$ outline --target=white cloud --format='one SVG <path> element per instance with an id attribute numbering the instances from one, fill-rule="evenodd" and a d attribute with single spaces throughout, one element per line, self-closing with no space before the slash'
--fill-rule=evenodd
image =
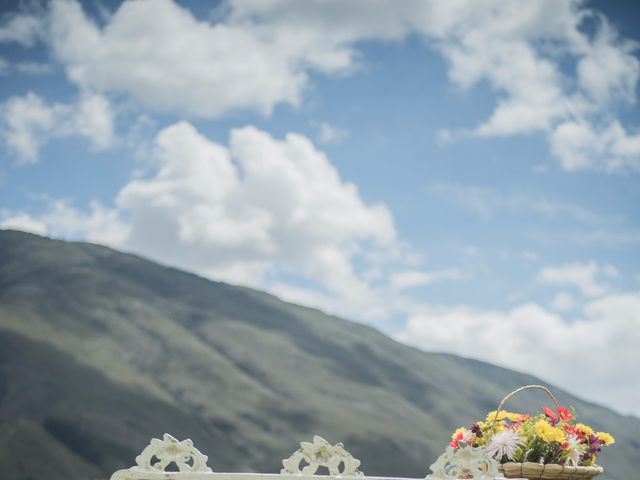
<path id="1" fill-rule="evenodd" d="M 47 224 L 42 220 L 35 218 L 28 214 L 23 212 L 14 213 L 5 210 L 0 212 L 0 227 L 6 229 L 11 229 L 24 231 L 43 235 L 47 233 Z"/>
<path id="2" fill-rule="evenodd" d="M 364 243 L 382 246 L 394 244 L 396 234 L 391 215 L 383 205 L 365 205 L 354 185 L 343 181 L 325 156 L 301 135 L 289 134 L 282 140 L 276 140 L 266 133 L 250 127 L 232 131 L 229 149 L 202 137 L 190 124 L 183 122 L 164 129 L 156 138 L 159 172 L 151 178 L 132 180 L 118 195 L 117 204 L 132 219 L 127 245 L 157 258 L 171 259 L 172 263 L 230 281 L 259 285 L 263 283 L 267 274 L 275 269 L 290 271 L 319 283 L 321 289 L 347 300 L 350 305 L 366 306 L 372 296 L 367 284 L 360 279 L 352 262 Z"/>
<path id="3" fill-rule="evenodd" d="M 640 171 L 640 133 L 630 133 L 617 121 L 613 121 L 605 128 L 597 129 L 589 123 L 569 121 L 557 126 L 551 135 L 551 145 L 553 153 L 559 158 L 564 169 L 568 171 L 573 171 L 593 167 L 607 171 L 616 171 L 628 168 Z"/>
<path id="4" fill-rule="evenodd" d="M 549 266 L 542 269 L 537 276 L 537 282 L 551 285 L 572 286 L 579 290 L 582 294 L 589 297 L 593 297 L 601 295 L 608 290 L 608 286 L 604 283 L 599 281 L 597 277 L 602 276 L 612 278 L 618 275 L 617 269 L 610 265 L 600 265 L 594 262 L 586 263 L 571 263 L 558 266 Z"/>
<path id="5" fill-rule="evenodd" d="M 0 132 L 7 146 L 16 156 L 19 163 L 33 163 L 37 161 L 40 147 L 52 138 L 72 136 L 86 137 L 94 148 L 101 149 L 110 146 L 114 140 L 113 124 L 114 116 L 108 100 L 100 95 L 82 94 L 74 104 L 48 103 L 39 96 L 31 92 L 23 96 L 14 96 L 5 101 L 0 107 Z"/>
<path id="6" fill-rule="evenodd" d="M 635 102 L 635 91 L 640 73 L 640 64 L 634 53 L 638 46 L 632 42 L 619 40 L 616 33 L 603 18 L 593 41 L 578 63 L 577 67 L 578 81 L 584 92 L 599 104 L 607 105 L 614 101 L 621 99 L 631 102 Z"/>
<path id="7" fill-rule="evenodd" d="M 547 134 L 554 154 L 566 170 L 591 169 L 612 171 L 638 167 L 640 159 L 637 136 L 611 116 L 620 103 L 633 104 L 640 71 L 635 44 L 622 38 L 603 16 L 585 7 L 582 2 L 546 0 L 525 3 L 509 0 L 491 0 L 471 6 L 465 1 L 353 1 L 348 3 L 332 0 L 319 3 L 284 0 L 231 0 L 216 22 L 197 19 L 187 9 L 170 0 L 143 0 L 122 3 L 113 14 L 104 18 L 102 26 L 87 16 L 77 0 L 52 0 L 46 28 L 42 28 L 55 56 L 65 67 L 68 77 L 83 90 L 122 93 L 150 109 L 212 119 L 236 110 L 254 110 L 268 115 L 277 104 L 299 105 L 313 72 L 335 75 L 351 73 L 359 67 L 362 56 L 357 47 L 365 41 L 400 41 L 415 32 L 447 59 L 449 80 L 466 90 L 486 81 L 498 97 L 494 110 L 487 119 L 467 132 L 479 136 L 502 136 L 540 132 Z M 6 32 L 34 31 L 32 27 L 17 27 L 12 24 L 39 25 L 43 15 L 20 15 L 20 21 L 5 22 Z M 6 38 L 23 38 L 25 44 L 32 44 L 36 37 L 32 34 L 6 33 Z M 441 140 L 469 137 L 442 129 Z M 566 70 L 567 59 L 576 64 L 575 72 Z M 583 26 L 589 18 L 590 28 Z"/>
<path id="8" fill-rule="evenodd" d="M 325 2 L 320 5 L 290 1 L 271 1 L 238 0 L 231 4 L 237 18 L 251 18 L 263 28 L 270 28 L 280 34 L 304 27 L 309 38 L 316 30 L 325 38 L 338 40 L 331 46 L 338 51 L 365 39 L 398 40 L 412 32 L 418 33 L 447 59 L 449 79 L 464 90 L 486 81 L 499 97 L 495 108 L 488 119 L 471 131 L 478 136 L 504 136 L 541 131 L 550 135 L 565 122 L 584 123 L 592 129 L 608 117 L 620 102 L 633 104 L 640 71 L 640 63 L 635 55 L 636 45 L 620 37 L 604 16 L 586 8 L 580 1 L 557 2 L 553 0 L 523 3 L 509 0 L 497 0 L 471 5 L 463 1 L 431 2 L 382 2 L 378 3 L 350 2 L 349 8 L 341 9 L 339 2 Z M 634 135 L 618 135 L 625 146 L 624 162 L 610 151 L 598 151 L 596 142 L 589 146 L 594 153 L 581 163 L 567 163 L 566 158 L 579 154 L 565 151 L 573 149 L 571 143 L 559 147 L 563 135 L 554 135 L 552 152 L 560 158 L 562 166 L 568 169 L 620 170 L 630 166 L 638 168 L 639 157 Z M 441 129 L 440 140 L 445 143 L 457 137 L 466 137 Z M 577 64 L 575 73 L 561 66 L 568 57 Z M 591 20 L 591 28 L 583 28 L 587 19 Z"/>
<path id="9" fill-rule="evenodd" d="M 606 296 L 586 303 L 581 313 L 570 318 L 563 318 L 535 304 L 524 304 L 507 311 L 482 310 L 461 306 L 439 306 L 425 307 L 410 318 L 402 332 L 397 335 L 398 339 L 427 350 L 451 352 L 530 373 L 585 397 L 612 406 L 626 413 L 640 414 L 640 384 L 636 369 L 640 358 L 637 347 L 640 337 L 640 293 L 626 293 Z"/>
<path id="10" fill-rule="evenodd" d="M 365 318 L 379 317 L 389 312 L 381 297 L 364 277 L 356 263 L 373 266 L 376 251 L 382 257 L 400 248 L 391 214 L 384 205 L 365 203 L 354 184 L 342 180 L 334 166 L 306 137 L 291 133 L 281 140 L 253 127 L 232 130 L 229 147 L 213 142 L 202 135 L 189 123 L 181 122 L 161 130 L 154 143 L 156 170 L 151 176 L 133 179 L 120 190 L 112 210 L 95 203 L 86 214 L 63 202 L 54 202 L 44 214 L 22 219 L 27 223 L 47 225 L 47 233 L 68 238 L 85 238 L 132 250 L 173 265 L 230 282 L 276 289 L 291 299 L 322 300 L 324 308 Z M 281 275 L 301 278 L 308 287 L 303 289 L 282 284 Z M 13 216 L 5 213 L 5 221 Z"/>
<path id="11" fill-rule="evenodd" d="M 322 123 L 317 124 L 318 134 L 318 140 L 324 144 L 328 144 L 337 143 L 344 139 L 348 136 L 348 131 L 344 129 L 331 125 L 325 122 L 320 122 Z"/>
<path id="12" fill-rule="evenodd" d="M 69 78 L 81 86 L 104 91 L 124 92 L 151 109 L 205 117 L 216 117 L 231 110 L 249 109 L 268 114 L 277 103 L 298 104 L 308 80 L 307 71 L 338 72 L 350 66 L 350 54 L 332 51 L 316 36 L 308 40 L 304 30 L 288 31 L 285 35 L 241 21 L 213 24 L 196 18 L 186 9 L 169 0 L 144 0 L 123 3 L 102 28 L 85 15 L 79 3 L 71 0 L 54 0 L 51 8 L 52 46 L 56 55 L 66 66 Z"/>
<path id="13" fill-rule="evenodd" d="M 499 1 L 477 8 L 468 8 L 443 31 L 440 48 L 450 65 L 449 75 L 453 82 L 466 89 L 486 80 L 501 97 L 489 119 L 475 129 L 476 134 L 482 136 L 501 136 L 540 131 L 548 133 L 553 152 L 566 170 L 591 169 L 612 171 L 640 167 L 640 149 L 636 135 L 627 134 L 624 127 L 614 120 L 604 129 L 596 127 L 610 117 L 618 103 L 635 104 L 635 92 L 640 74 L 640 63 L 635 55 L 637 45 L 620 38 L 604 17 L 582 7 L 580 2 L 531 2 L 523 6 L 522 2 Z M 577 64 L 575 80 L 561 65 L 562 58 L 573 58 Z M 595 33 L 589 36 L 581 26 L 586 17 L 595 20 Z M 602 130 L 600 134 L 590 133 Z"/>
<path id="14" fill-rule="evenodd" d="M 43 17 L 38 15 L 34 12 L 13 14 L 5 17 L 0 25 L 0 43 L 16 43 L 26 47 L 32 47 L 41 37 L 45 28 Z"/>
<path id="15" fill-rule="evenodd" d="M 397 290 L 402 290 L 420 286 L 429 285 L 437 282 L 446 281 L 460 281 L 468 279 L 469 275 L 461 270 L 452 268 L 447 269 L 432 271 L 410 270 L 402 271 L 392 274 L 390 278 L 390 283 L 391 287 Z"/>
<path id="16" fill-rule="evenodd" d="M 12 63 L 0 56 L 0 76 L 6 76 L 15 72 L 26 75 L 37 76 L 47 75 L 53 71 L 53 67 L 50 63 L 28 62 L 20 62 Z"/>
<path id="17" fill-rule="evenodd" d="M 54 126 L 54 109 L 46 104 L 39 96 L 30 93 L 23 97 L 13 97 L 4 103 L 2 109 L 2 117 L 3 123 L 2 134 L 7 145 L 17 155 L 21 163 L 32 163 L 37 161 L 38 151 L 44 134 L 49 132 Z"/>
<path id="18" fill-rule="evenodd" d="M 53 67 L 50 63 L 32 62 L 19 62 L 14 65 L 16 71 L 22 74 L 34 76 L 41 76 L 49 74 L 53 72 Z"/>
<path id="19" fill-rule="evenodd" d="M 71 118 L 63 131 L 69 134 L 77 134 L 85 137 L 91 140 L 92 144 L 95 148 L 102 149 L 106 148 L 111 145 L 114 139 L 113 125 L 114 123 L 114 115 L 109 102 L 103 95 L 83 95 L 73 107 Z"/>
<path id="20" fill-rule="evenodd" d="M 79 239 L 107 245 L 121 245 L 125 237 L 127 229 L 119 217 L 119 213 L 115 210 L 106 208 L 97 202 L 92 202 L 88 212 L 80 211 L 67 201 L 57 200 L 49 202 L 45 211 L 38 215 L 33 215 L 23 212 L 12 213 L 6 210 L 0 211 L 0 227 L 4 228 L 21 230 L 43 235 L 48 235 L 65 239 Z"/>
<path id="21" fill-rule="evenodd" d="M 560 312 L 564 312 L 573 310 L 577 305 L 577 303 L 574 297 L 566 292 L 558 292 L 554 297 L 551 306 L 552 309 Z"/>

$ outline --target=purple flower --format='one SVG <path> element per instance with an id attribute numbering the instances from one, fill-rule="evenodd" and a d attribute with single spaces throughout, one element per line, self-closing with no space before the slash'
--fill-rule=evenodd
<path id="1" fill-rule="evenodd" d="M 475 437 L 481 438 L 483 435 L 481 429 L 477 423 L 474 423 L 471 428 L 471 431 L 477 436 Z"/>
<path id="2" fill-rule="evenodd" d="M 601 445 L 605 442 L 593 434 L 590 434 L 589 436 L 589 440 L 590 444 Z"/>

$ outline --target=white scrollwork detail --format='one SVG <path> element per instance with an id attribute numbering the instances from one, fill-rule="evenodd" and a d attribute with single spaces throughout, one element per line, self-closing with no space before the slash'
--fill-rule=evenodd
<path id="1" fill-rule="evenodd" d="M 499 465 L 497 461 L 486 454 L 486 449 L 483 447 L 470 447 L 460 441 L 460 447 L 456 449 L 452 447 L 448 447 L 442 455 L 430 467 L 432 474 L 427 476 L 427 480 L 474 479 L 491 479 L 500 475 L 498 469 Z"/>
<path id="2" fill-rule="evenodd" d="M 151 440 L 149 445 L 136 458 L 137 467 L 132 469 L 148 471 L 164 471 L 171 463 L 175 464 L 179 472 L 211 472 L 211 470 L 207 465 L 207 456 L 203 454 L 193 446 L 192 440 L 188 439 L 179 441 L 168 433 L 165 433 L 162 440 L 155 438 Z"/>
<path id="3" fill-rule="evenodd" d="M 287 459 L 282 461 L 283 467 L 280 474 L 309 475 L 314 475 L 321 466 L 326 467 L 332 476 L 363 476 L 363 474 L 358 468 L 361 462 L 353 457 L 350 453 L 346 451 L 341 443 L 332 445 L 320 436 L 314 436 L 313 443 L 305 442 L 301 442 L 300 448 Z M 301 469 L 300 464 L 304 461 L 308 464 Z"/>

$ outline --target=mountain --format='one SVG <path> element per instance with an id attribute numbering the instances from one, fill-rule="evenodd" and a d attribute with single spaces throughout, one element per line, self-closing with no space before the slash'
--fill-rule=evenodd
<path id="1" fill-rule="evenodd" d="M 340 441 L 359 460 L 365 474 L 422 477 L 448 442 L 451 431 L 495 408 L 504 394 L 520 385 L 543 382 L 531 376 L 453 355 L 426 353 L 392 340 L 372 328 L 289 303 L 262 292 L 216 282 L 100 246 L 59 241 L 14 231 L 0 231 L 0 471 L 4 480 L 106 478 L 116 469 L 129 467 L 150 439 L 168 432 L 179 438 L 189 437 L 207 456 L 214 471 L 279 471 L 280 462 L 295 450 L 300 442 L 318 434 L 333 443 Z M 604 479 L 633 479 L 640 454 L 640 420 L 583 401 L 552 385 L 562 403 L 575 406 L 584 421 L 614 434 L 618 443 L 603 454 Z M 547 401 L 539 393 L 526 393 L 509 404 L 510 408 L 534 413 Z"/>

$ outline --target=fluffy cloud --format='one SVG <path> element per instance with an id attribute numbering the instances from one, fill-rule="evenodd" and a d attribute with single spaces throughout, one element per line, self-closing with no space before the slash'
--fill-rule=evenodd
<path id="1" fill-rule="evenodd" d="M 551 146 L 554 153 L 559 159 L 564 169 L 568 171 L 578 170 L 593 167 L 606 171 L 615 171 L 629 168 L 640 171 L 640 133 L 629 133 L 618 121 L 614 121 L 604 128 L 598 128 L 586 122 L 567 121 L 558 125 L 551 135 Z"/>
<path id="2" fill-rule="evenodd" d="M 578 81 L 584 93 L 599 104 L 606 105 L 619 99 L 623 99 L 631 102 L 635 101 L 635 92 L 640 72 L 640 64 L 634 54 L 637 49 L 637 45 L 631 42 L 618 40 L 616 33 L 604 19 L 600 18 L 600 24 L 594 39 L 578 63 L 577 67 Z"/>
<path id="3" fill-rule="evenodd" d="M 4 18 L 3 22 L 0 26 L 0 43 L 15 43 L 27 47 L 33 46 L 42 36 L 43 31 L 45 30 L 44 19 L 42 16 L 35 13 L 23 13 L 21 12 Z"/>
<path id="4" fill-rule="evenodd" d="M 524 304 L 507 311 L 480 310 L 462 306 L 425 307 L 422 312 L 413 315 L 397 338 L 402 341 L 430 350 L 451 352 L 534 374 L 589 398 L 612 405 L 627 413 L 640 414 L 640 384 L 636 370 L 638 362 L 637 344 L 640 340 L 640 293 L 607 295 L 587 302 L 579 314 L 571 318 L 563 318 L 535 304 Z"/>
<path id="5" fill-rule="evenodd" d="M 342 140 L 348 136 L 348 131 L 344 129 L 331 125 L 325 122 L 322 122 L 318 124 L 317 123 L 316 127 L 318 131 L 318 139 L 321 143 L 326 144 L 331 144 L 338 143 Z"/>
<path id="6" fill-rule="evenodd" d="M 69 201 L 55 200 L 49 203 L 45 211 L 38 215 L 33 215 L 23 212 L 13 212 L 6 210 L 0 211 L 0 227 L 25 231 L 62 238 L 80 239 L 106 245 L 122 245 L 127 233 L 127 227 L 121 220 L 117 211 L 112 209 L 108 209 L 96 202 L 92 202 L 88 212 L 81 211 L 74 207 Z"/>
<path id="7" fill-rule="evenodd" d="M 402 271 L 392 274 L 390 278 L 390 286 L 397 290 L 402 290 L 431 284 L 443 281 L 462 281 L 468 278 L 468 274 L 458 269 L 450 268 L 452 269 L 446 269 L 433 271 L 411 270 Z"/>
<path id="8" fill-rule="evenodd" d="M 387 311 L 373 288 L 362 276 L 356 265 L 356 259 L 368 263 L 362 254 L 397 249 L 396 232 L 391 214 L 384 205 L 365 203 L 354 184 L 343 181 L 331 163 L 306 137 L 289 133 L 282 141 L 252 127 L 233 130 L 228 147 L 210 141 L 188 123 L 180 122 L 162 130 L 155 139 L 156 170 L 150 177 L 133 179 L 119 191 L 113 210 L 94 204 L 89 213 L 82 213 L 63 202 L 57 202 L 44 215 L 28 218 L 21 214 L 22 225 L 47 225 L 47 233 L 70 238 L 86 238 L 140 252 L 164 262 L 227 281 L 269 288 L 271 284 L 290 299 L 305 300 L 315 291 L 315 299 L 331 310 L 358 314 L 359 318 L 378 316 Z M 282 275 L 304 279 L 309 289 L 289 288 L 278 279 Z M 5 213 L 5 224 L 16 224 L 16 217 Z"/>
<path id="9" fill-rule="evenodd" d="M 83 90 L 122 93 L 150 109 L 212 119 L 234 110 L 254 110 L 268 115 L 278 103 L 299 104 L 313 72 L 346 75 L 358 67 L 361 56 L 357 47 L 365 41 L 399 41 L 415 33 L 447 59 L 449 80 L 464 90 L 486 82 L 495 92 L 498 98 L 491 116 L 469 131 L 472 135 L 487 137 L 542 132 L 548 135 L 552 151 L 566 170 L 593 169 L 612 171 L 640 166 L 639 136 L 610 117 L 619 104 L 634 104 L 640 69 L 635 44 L 620 38 L 604 17 L 585 7 L 583 2 L 546 0 L 524 3 L 511 0 L 493 0 L 471 5 L 464 0 L 438 1 L 350 1 L 300 2 L 293 0 L 229 0 L 214 21 L 195 18 L 190 11 L 171 0 L 143 0 L 123 2 L 102 26 L 87 16 L 77 0 L 51 0 L 45 28 L 34 28 L 42 23 L 43 15 L 17 15 L 0 28 L 0 39 L 32 44 L 41 32 L 72 81 Z M 576 65 L 575 72 L 566 69 L 567 59 Z"/>
<path id="10" fill-rule="evenodd" d="M 552 309 L 560 312 L 569 311 L 573 310 L 577 305 L 577 303 L 573 296 L 565 292 L 558 292 L 554 297 L 551 305 Z"/>
<path id="11" fill-rule="evenodd" d="M 251 109 L 267 114 L 279 103 L 298 104 L 308 79 L 308 69 L 335 74 L 350 66 L 350 55 L 332 50 L 316 37 L 306 39 L 304 29 L 283 35 L 241 21 L 214 23 L 197 19 L 186 9 L 169 0 L 144 0 L 123 3 L 103 29 L 85 15 L 80 4 L 72 0 L 54 0 L 51 5 L 51 44 L 57 58 L 65 64 L 69 78 L 84 88 L 126 93 L 144 105 L 156 110 L 176 112 L 193 116 L 216 117 L 230 110 Z"/>
<path id="12" fill-rule="evenodd" d="M 601 295 L 607 291 L 609 287 L 597 277 L 604 277 L 613 278 L 619 275 L 617 271 L 611 264 L 600 265 L 594 262 L 587 263 L 573 263 L 556 266 L 551 266 L 543 268 L 539 273 L 537 277 L 537 282 L 552 285 L 571 286 L 577 289 L 584 295 L 590 297 L 595 297 Z"/>
<path id="13" fill-rule="evenodd" d="M 640 168 L 640 141 L 637 134 L 630 134 L 618 121 L 609 121 L 611 113 L 619 103 L 635 104 L 635 92 L 640 76 L 640 63 L 635 55 L 636 45 L 619 37 L 604 17 L 582 7 L 582 2 L 515 2 L 506 0 L 493 2 L 493 8 L 483 3 L 481 7 L 467 9 L 443 28 L 438 45 L 450 64 L 449 75 L 454 83 L 466 89 L 486 80 L 500 96 L 492 115 L 473 131 L 479 136 L 501 136 L 540 131 L 548 133 L 552 152 L 566 170 L 591 169 L 611 171 Z M 562 59 L 568 57 L 577 63 L 575 78 L 561 66 Z M 586 18 L 592 20 L 595 27 L 593 35 L 588 35 L 583 25 Z"/>
<path id="14" fill-rule="evenodd" d="M 373 296 L 368 287 L 357 275 L 353 262 L 363 244 L 383 246 L 393 244 L 396 236 L 391 215 L 383 205 L 365 205 L 354 185 L 343 181 L 325 156 L 303 136 L 289 133 L 282 141 L 252 127 L 234 130 L 231 135 L 229 148 L 213 143 L 200 134 L 189 124 L 182 122 L 163 130 L 157 137 L 157 153 L 160 164 L 157 174 L 148 179 L 134 180 L 122 189 L 117 200 L 118 207 L 128 213 L 132 223 L 127 245 L 159 258 L 171 258 L 175 264 L 234 282 L 259 285 L 276 269 L 319 282 L 319 288 L 339 297 L 347 297 L 350 305 L 366 306 Z"/>
<path id="15" fill-rule="evenodd" d="M 47 233 L 47 223 L 44 221 L 34 217 L 29 214 L 22 212 L 15 213 L 5 210 L 0 212 L 0 228 L 19 230 L 43 235 Z"/>
<path id="16" fill-rule="evenodd" d="M 472 8 L 460 9 L 459 15 L 451 16 L 452 11 L 445 14 L 449 21 L 437 36 L 439 48 L 450 64 L 449 76 L 453 82 L 463 88 L 468 88 L 486 80 L 501 97 L 492 115 L 474 131 L 479 135 L 486 136 L 525 133 L 548 128 L 555 119 L 564 116 L 569 108 L 561 87 L 561 73 L 553 59 L 543 56 L 534 43 L 541 40 L 563 42 L 576 35 L 577 14 L 574 2 L 530 2 L 525 5 L 511 1 L 493 1 L 491 5 L 483 4 Z"/>
<path id="17" fill-rule="evenodd" d="M 49 74 L 53 72 L 53 67 L 50 63 L 28 62 L 19 62 L 14 65 L 16 71 L 22 74 L 26 75 L 37 76 L 41 76 Z"/>
<path id="18" fill-rule="evenodd" d="M 318 38 L 338 39 L 333 45 L 335 52 L 364 39 L 397 40 L 415 31 L 447 59 L 449 79 L 461 88 L 467 89 L 486 81 L 498 95 L 497 105 L 489 118 L 471 131 L 477 136 L 504 136 L 542 131 L 548 134 L 552 150 L 566 170 L 593 169 L 612 171 L 640 167 L 640 150 L 636 134 L 630 134 L 616 122 L 605 128 L 599 127 L 619 103 L 633 104 L 640 73 L 640 63 L 635 55 L 636 45 L 619 37 L 603 16 L 584 7 L 581 1 L 558 2 L 551 0 L 524 3 L 510 0 L 494 0 L 474 5 L 464 1 L 376 2 L 374 8 L 367 2 L 350 2 L 349 8 L 341 8 L 341 2 L 325 2 L 320 5 L 284 0 L 257 2 L 253 0 L 235 0 L 231 5 L 236 17 L 253 19 L 257 24 L 283 35 L 304 25 L 307 37 L 318 31 Z M 583 125 L 588 129 L 603 133 L 574 142 L 566 123 Z M 570 72 L 561 65 L 567 57 L 576 63 L 576 72 Z M 605 146 L 601 146 L 602 136 L 608 137 Z"/>
<path id="19" fill-rule="evenodd" d="M 23 96 L 12 97 L 0 105 L 0 132 L 7 146 L 16 156 L 19 163 L 33 163 L 37 161 L 40 147 L 52 138 L 71 136 L 79 136 L 87 138 L 93 147 L 99 149 L 108 147 L 114 141 L 113 122 L 113 113 L 109 102 L 101 95 L 82 94 L 73 104 L 48 103 L 39 96 L 31 92 Z"/>

